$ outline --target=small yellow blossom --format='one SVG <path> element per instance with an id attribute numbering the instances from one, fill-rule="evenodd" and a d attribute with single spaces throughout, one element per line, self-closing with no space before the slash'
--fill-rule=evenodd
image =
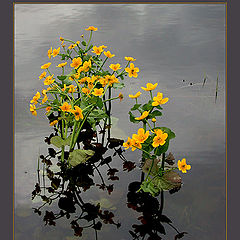
<path id="1" fill-rule="evenodd" d="M 113 53 L 112 55 L 110 51 L 105 52 L 107 51 L 104 51 L 104 55 L 109 58 L 111 58 L 115 56 Z"/>
<path id="2" fill-rule="evenodd" d="M 45 71 L 39 76 L 39 80 L 43 79 L 46 75 L 46 71 Z"/>
<path id="3" fill-rule="evenodd" d="M 89 81 L 90 77 L 84 77 L 80 79 L 77 81 L 81 84 L 83 84 L 87 81 Z"/>
<path id="4" fill-rule="evenodd" d="M 142 93 L 140 91 L 138 92 L 134 95 L 131 95 L 130 93 L 129 97 L 132 98 L 138 98 Z"/>
<path id="5" fill-rule="evenodd" d="M 146 131 L 146 134 L 143 128 L 139 128 L 141 129 L 138 129 L 138 134 L 134 134 L 132 135 L 132 139 L 136 140 L 137 141 L 140 143 L 144 143 L 147 139 L 149 136 L 149 131 Z"/>
<path id="6" fill-rule="evenodd" d="M 97 31 L 98 29 L 99 28 L 92 26 L 90 26 L 86 29 L 84 30 L 89 31 Z"/>
<path id="7" fill-rule="evenodd" d="M 120 81 L 114 76 L 116 75 L 111 75 L 109 79 L 109 84 L 111 87 L 113 83 L 117 83 Z"/>
<path id="8" fill-rule="evenodd" d="M 50 67 L 51 63 L 51 62 L 48 63 L 41 66 L 41 69 L 48 69 Z"/>
<path id="9" fill-rule="evenodd" d="M 64 38 L 60 37 L 60 41 L 64 41 Z"/>
<path id="10" fill-rule="evenodd" d="M 130 78 L 131 77 L 137 78 L 138 74 L 137 73 L 139 72 L 139 68 L 135 67 L 133 63 L 130 63 L 130 67 L 125 68 L 125 71 L 128 72 Z"/>
<path id="11" fill-rule="evenodd" d="M 45 111 L 46 109 L 46 112 L 49 112 L 50 111 L 52 107 L 51 106 L 47 106 L 49 107 L 46 107 Z"/>
<path id="12" fill-rule="evenodd" d="M 108 67 L 114 71 L 116 71 L 120 69 L 121 69 L 120 64 L 119 63 L 115 64 L 112 64 Z"/>
<path id="13" fill-rule="evenodd" d="M 46 77 L 46 79 L 44 81 L 44 85 L 48 85 L 52 84 L 55 80 L 54 78 L 53 80 L 53 76 L 54 74 L 51 76 Z"/>
<path id="14" fill-rule="evenodd" d="M 58 120 L 53 120 L 55 121 L 50 122 L 50 126 L 53 126 L 57 124 L 58 122 Z"/>
<path id="15" fill-rule="evenodd" d="M 95 88 L 93 92 L 91 93 L 95 96 L 99 96 L 103 95 L 104 89 L 103 88 L 97 89 L 99 88 Z"/>
<path id="16" fill-rule="evenodd" d="M 76 47 L 78 45 L 76 44 L 71 44 L 68 48 L 68 49 L 72 49 Z"/>
<path id="17" fill-rule="evenodd" d="M 30 104 L 30 112 L 33 114 L 31 115 L 37 116 L 36 107 L 35 105 Z"/>
<path id="18" fill-rule="evenodd" d="M 90 93 L 90 89 L 87 88 L 85 87 L 81 89 L 82 92 L 88 95 Z"/>
<path id="19" fill-rule="evenodd" d="M 137 60 L 132 57 L 125 57 L 125 60 L 130 61 L 134 61 Z"/>
<path id="20" fill-rule="evenodd" d="M 37 104 L 38 100 L 40 97 L 41 96 L 39 92 L 38 91 L 30 102 L 34 104 Z"/>
<path id="21" fill-rule="evenodd" d="M 147 83 L 146 85 L 146 89 L 145 87 L 140 87 L 144 90 L 147 91 L 151 91 L 155 89 L 157 87 L 158 83 L 153 84 L 151 83 Z"/>
<path id="22" fill-rule="evenodd" d="M 108 79 L 104 77 L 105 78 L 100 78 L 99 81 L 101 83 L 102 87 L 105 87 L 108 83 Z"/>
<path id="23" fill-rule="evenodd" d="M 137 120 L 141 120 L 146 118 L 149 114 L 149 111 L 144 111 L 140 117 L 136 117 L 135 119 Z"/>
<path id="24" fill-rule="evenodd" d="M 91 69 L 91 60 L 87 60 L 89 61 L 85 61 L 83 64 L 82 69 L 84 72 L 88 72 L 89 70 L 90 67 Z"/>
<path id="25" fill-rule="evenodd" d="M 54 49 L 52 53 L 52 56 L 55 57 L 59 54 L 60 50 L 60 46 L 58 49 Z"/>
<path id="26" fill-rule="evenodd" d="M 70 76 L 69 75 L 69 80 L 73 81 L 74 79 L 74 75 Z"/>
<path id="27" fill-rule="evenodd" d="M 79 121 L 79 119 L 83 119 L 82 109 L 80 107 L 76 106 L 75 107 L 74 106 L 75 110 L 71 110 L 71 112 L 74 114 L 76 121 Z"/>
<path id="28" fill-rule="evenodd" d="M 65 63 L 61 63 L 56 66 L 57 67 L 63 67 L 67 65 L 67 62 L 63 62 Z"/>
<path id="29" fill-rule="evenodd" d="M 157 147 L 160 145 L 162 145 L 160 146 L 164 145 L 168 136 L 168 134 L 163 132 L 161 129 L 159 129 L 155 130 L 155 132 L 156 136 L 153 139 L 153 141 L 152 146 L 156 148 Z"/>
<path id="30" fill-rule="evenodd" d="M 52 52 L 52 46 L 48 51 L 47 56 L 48 54 L 49 59 L 51 59 L 52 54 L 53 50 Z"/>
<path id="31" fill-rule="evenodd" d="M 104 45 L 103 45 L 99 46 L 104 49 L 108 47 Z"/>
<path id="32" fill-rule="evenodd" d="M 124 98 L 122 93 L 120 92 L 118 96 L 118 97 L 120 100 L 121 102 L 123 99 Z"/>
<path id="33" fill-rule="evenodd" d="M 182 171 L 182 173 L 186 173 L 187 171 L 185 170 L 190 170 L 191 169 L 191 165 L 187 165 L 185 157 L 184 159 L 183 157 L 182 161 L 178 160 L 178 167 L 179 171 Z"/>
<path id="34" fill-rule="evenodd" d="M 42 100 L 42 103 L 45 103 L 48 99 L 47 95 L 46 94 Z"/>
<path id="35" fill-rule="evenodd" d="M 80 41 L 77 41 L 76 44 L 79 45 L 80 43 Z"/>
<path id="36" fill-rule="evenodd" d="M 82 59 L 79 57 L 77 58 L 75 58 L 73 59 L 71 64 L 70 65 L 70 66 L 75 68 L 75 69 L 79 67 L 82 63 Z"/>
<path id="37" fill-rule="evenodd" d="M 141 143 L 134 139 L 132 139 L 132 144 L 131 148 L 132 146 L 132 151 L 133 151 L 137 148 L 141 149 L 142 147 Z"/>
<path id="38" fill-rule="evenodd" d="M 156 118 L 153 118 L 151 119 L 154 124 L 156 122 Z"/>
<path id="39" fill-rule="evenodd" d="M 71 110 L 71 105 L 66 102 L 65 101 L 61 107 L 60 105 L 60 109 L 64 112 L 70 112 Z"/>
<path id="40" fill-rule="evenodd" d="M 76 90 L 76 86 L 72 85 L 67 86 L 69 87 L 69 91 L 67 92 L 71 93 L 74 93 Z"/>
<path id="41" fill-rule="evenodd" d="M 163 98 L 163 94 L 159 92 L 158 92 L 156 97 L 153 97 L 153 101 L 154 101 L 152 104 L 152 106 L 157 106 L 161 104 L 166 104 L 164 103 L 168 102 L 169 99 L 167 98 Z"/>
<path id="42" fill-rule="evenodd" d="M 127 149 L 132 146 L 132 140 L 129 136 L 127 141 L 123 143 L 123 146 L 126 150 Z"/>
<path id="43" fill-rule="evenodd" d="M 93 51 L 91 51 L 97 55 L 100 55 L 103 51 L 103 50 L 102 46 L 96 47 L 98 46 L 94 46 L 93 49 Z"/>

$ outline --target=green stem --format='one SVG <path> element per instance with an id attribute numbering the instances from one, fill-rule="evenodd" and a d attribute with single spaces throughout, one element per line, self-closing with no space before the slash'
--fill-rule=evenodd
<path id="1" fill-rule="evenodd" d="M 85 50 L 86 51 L 88 47 L 92 37 L 92 30 L 91 30 L 89 39 L 87 44 Z"/>

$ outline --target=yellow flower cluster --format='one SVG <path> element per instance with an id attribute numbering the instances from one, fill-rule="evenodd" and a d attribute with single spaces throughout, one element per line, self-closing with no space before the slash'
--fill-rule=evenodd
<path id="1" fill-rule="evenodd" d="M 138 130 L 137 134 L 133 134 L 131 139 L 129 136 L 128 139 L 124 144 L 123 142 L 123 148 L 124 146 L 127 150 L 130 146 L 132 149 L 133 152 L 136 148 L 141 149 L 142 147 L 142 145 L 141 144 L 145 142 L 148 139 L 149 135 L 149 131 L 146 131 L 142 128 L 138 129 Z"/>

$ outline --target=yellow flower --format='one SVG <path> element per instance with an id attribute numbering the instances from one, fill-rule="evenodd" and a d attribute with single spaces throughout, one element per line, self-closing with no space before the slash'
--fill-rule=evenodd
<path id="1" fill-rule="evenodd" d="M 127 149 L 132 146 L 132 140 L 129 136 L 127 141 L 123 143 L 123 146 L 126 150 Z"/>
<path id="2" fill-rule="evenodd" d="M 48 51 L 47 56 L 48 54 L 49 59 L 51 59 L 52 53 L 52 46 Z"/>
<path id="3" fill-rule="evenodd" d="M 93 82 L 89 81 L 91 82 L 88 82 L 88 88 L 91 89 L 95 86 L 94 85 Z"/>
<path id="4" fill-rule="evenodd" d="M 124 98 L 122 93 L 120 92 L 118 96 L 121 102 L 123 99 Z"/>
<path id="5" fill-rule="evenodd" d="M 133 151 L 137 148 L 141 149 L 142 147 L 141 143 L 137 141 L 134 139 L 132 139 L 132 151 Z"/>
<path id="6" fill-rule="evenodd" d="M 90 77 L 84 77 L 80 79 L 77 81 L 81 84 L 86 83 L 84 82 L 89 81 Z"/>
<path id="7" fill-rule="evenodd" d="M 140 87 L 144 90 L 147 91 L 151 91 L 155 89 L 157 87 L 158 83 L 153 84 L 151 83 L 147 83 L 146 85 L 146 89 L 145 87 Z"/>
<path id="8" fill-rule="evenodd" d="M 99 81 L 101 84 L 103 88 L 108 84 L 108 79 L 104 78 L 100 78 Z"/>
<path id="9" fill-rule="evenodd" d="M 64 38 L 60 37 L 60 41 L 64 41 Z"/>
<path id="10" fill-rule="evenodd" d="M 57 124 L 58 122 L 58 120 L 53 120 L 55 121 L 50 122 L 50 126 L 53 126 Z"/>
<path id="11" fill-rule="evenodd" d="M 138 92 L 134 95 L 131 95 L 130 93 L 129 97 L 132 98 L 138 98 L 142 93 L 140 91 Z"/>
<path id="12" fill-rule="evenodd" d="M 69 75 L 69 80 L 73 81 L 74 79 L 74 75 L 70 76 Z"/>
<path id="13" fill-rule="evenodd" d="M 64 112 L 67 111 L 65 112 L 70 112 L 71 110 L 71 105 L 66 102 L 65 101 L 61 107 L 60 105 L 60 109 Z"/>
<path id="14" fill-rule="evenodd" d="M 46 112 L 49 112 L 50 111 L 52 107 L 51 106 L 47 106 L 49 107 L 46 107 L 45 111 L 46 109 Z"/>
<path id="15" fill-rule="evenodd" d="M 139 128 L 141 129 L 138 129 L 138 134 L 133 134 L 132 139 L 133 139 L 139 142 L 140 143 L 144 143 L 147 139 L 149 135 L 149 131 L 146 131 L 146 134 L 143 128 Z"/>
<path id="16" fill-rule="evenodd" d="M 34 104 L 37 104 L 37 102 L 40 97 L 41 96 L 39 92 L 38 91 L 30 102 Z"/>
<path id="17" fill-rule="evenodd" d="M 46 77 L 46 79 L 44 81 L 44 85 L 48 85 L 52 84 L 55 80 L 54 78 L 53 80 L 53 76 L 54 74 L 51 76 Z"/>
<path id="18" fill-rule="evenodd" d="M 46 74 L 45 70 L 39 77 L 39 80 L 43 79 L 46 75 Z"/>
<path id="19" fill-rule="evenodd" d="M 100 55 L 103 51 L 103 50 L 102 46 L 96 47 L 98 46 L 94 46 L 93 49 L 93 51 L 91 51 L 97 55 Z"/>
<path id="20" fill-rule="evenodd" d="M 104 49 L 108 47 L 104 45 L 103 45 L 99 46 Z"/>
<path id="21" fill-rule="evenodd" d="M 111 87 L 113 83 L 117 83 L 120 81 L 114 76 L 116 75 L 111 75 L 109 78 L 109 84 Z"/>
<path id="22" fill-rule="evenodd" d="M 156 122 L 156 118 L 152 118 L 152 122 L 155 123 Z"/>
<path id="23" fill-rule="evenodd" d="M 67 62 L 63 62 L 65 63 L 61 63 L 56 66 L 57 67 L 63 67 L 67 65 Z"/>
<path id="24" fill-rule="evenodd" d="M 163 98 L 163 94 L 159 92 L 158 92 L 156 97 L 153 97 L 153 101 L 154 101 L 152 104 L 152 106 L 157 106 L 161 104 L 166 104 L 164 103 L 168 102 L 169 99 L 167 98 Z"/>
<path id="25" fill-rule="evenodd" d="M 149 111 L 144 111 L 140 117 L 138 117 L 134 118 L 137 120 L 141 120 L 145 118 L 149 115 Z"/>
<path id="26" fill-rule="evenodd" d="M 131 77 L 137 78 L 138 74 L 136 73 L 139 72 L 139 68 L 135 67 L 133 63 L 130 63 L 130 67 L 125 68 L 125 71 L 128 72 L 130 78 Z"/>
<path id="27" fill-rule="evenodd" d="M 168 136 L 168 134 L 163 132 L 161 129 L 159 129 L 155 130 L 155 132 L 156 136 L 153 139 L 153 141 L 152 146 L 156 148 L 157 147 L 160 145 L 162 145 L 160 146 L 164 145 Z"/>
<path id="28" fill-rule="evenodd" d="M 84 30 L 91 31 L 97 31 L 98 29 L 99 28 L 92 26 L 90 26 L 86 29 Z"/>
<path id="29" fill-rule="evenodd" d="M 74 93 L 76 91 L 76 87 L 73 85 L 69 85 L 68 88 L 69 86 L 69 91 L 67 92 L 71 93 Z"/>
<path id="30" fill-rule="evenodd" d="M 74 114 L 76 121 L 79 121 L 79 119 L 83 119 L 82 109 L 80 107 L 76 106 L 75 107 L 74 106 L 75 110 L 71 110 L 71 112 Z"/>
<path id="31" fill-rule="evenodd" d="M 125 57 L 125 60 L 130 61 L 134 61 L 137 60 L 132 57 Z"/>
<path id="32" fill-rule="evenodd" d="M 93 92 L 91 93 L 95 96 L 101 96 L 103 94 L 104 90 L 103 88 L 97 89 L 99 88 L 95 88 Z"/>
<path id="33" fill-rule="evenodd" d="M 30 112 L 33 114 L 31 115 L 37 116 L 36 107 L 35 105 L 30 104 Z"/>
<path id="34" fill-rule="evenodd" d="M 79 67 L 82 63 L 82 59 L 79 57 L 77 58 L 75 58 L 73 59 L 71 64 L 70 65 L 70 66 L 75 68 L 75 69 Z"/>
<path id="35" fill-rule="evenodd" d="M 58 49 L 54 49 L 52 55 L 54 57 L 55 57 L 59 54 L 60 50 L 60 46 Z"/>
<path id="36" fill-rule="evenodd" d="M 89 58 L 89 60 L 84 62 L 82 68 L 83 71 L 85 72 L 89 71 L 89 68 L 91 68 L 91 61 Z"/>
<path id="37" fill-rule="evenodd" d="M 84 88 L 81 89 L 82 92 L 88 95 L 90 93 L 90 89 L 84 87 Z"/>
<path id="38" fill-rule="evenodd" d="M 111 58 L 115 56 L 113 53 L 112 55 L 110 51 L 105 52 L 104 50 L 104 55 L 109 58 Z"/>
<path id="39" fill-rule="evenodd" d="M 120 64 L 119 63 L 115 64 L 112 64 L 108 67 L 114 71 L 116 71 L 120 69 L 121 69 Z"/>
<path id="40" fill-rule="evenodd" d="M 184 159 L 183 157 L 182 161 L 178 160 L 178 167 L 179 171 L 182 171 L 182 173 L 186 173 L 187 171 L 185 170 L 190 170 L 191 169 L 191 165 L 187 165 L 185 157 Z"/>
<path id="41" fill-rule="evenodd" d="M 79 45 L 80 43 L 80 41 L 77 41 L 76 44 Z"/>
<path id="42" fill-rule="evenodd" d="M 42 100 L 42 103 L 45 103 L 48 99 L 47 95 L 46 94 Z"/>
<path id="43" fill-rule="evenodd" d="M 51 63 L 51 62 L 48 63 L 41 66 L 41 69 L 48 69 L 50 67 Z"/>
<path id="44" fill-rule="evenodd" d="M 68 48 L 68 49 L 72 49 L 76 47 L 78 45 L 76 44 L 71 44 Z"/>

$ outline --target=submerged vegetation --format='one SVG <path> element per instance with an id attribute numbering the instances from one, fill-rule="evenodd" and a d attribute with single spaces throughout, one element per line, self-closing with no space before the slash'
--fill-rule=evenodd
<path id="1" fill-rule="evenodd" d="M 97 240 L 97 231 L 101 229 L 102 223 L 115 225 L 120 228 L 120 223 L 115 222 L 113 213 L 107 210 L 103 211 L 100 205 L 87 202 L 83 200 L 82 195 L 94 185 L 110 194 L 113 190 L 113 184 L 107 184 L 102 173 L 105 170 L 109 181 L 120 180 L 116 174 L 119 170 L 110 166 L 114 156 L 118 156 L 123 163 L 123 170 L 130 172 L 136 167 L 136 163 L 128 160 L 124 156 L 122 146 L 133 151 L 138 150 L 142 151 L 141 182 L 133 186 L 135 190 L 128 194 L 129 207 L 134 209 L 131 194 L 155 202 L 157 201 L 156 197 L 160 194 L 163 199 L 163 191 L 177 192 L 181 187 L 182 180 L 176 170 L 186 173 L 192 167 L 186 163 L 185 157 L 175 165 L 175 158 L 171 152 L 166 156 L 171 139 L 175 138 L 175 133 L 169 128 L 160 125 L 159 118 L 162 114 L 163 106 L 170 100 L 161 92 L 157 91 L 158 83 L 149 83 L 141 87 L 142 90 L 128 96 L 135 101 L 129 112 L 130 122 L 141 125 L 138 131 L 126 140 L 112 138 L 110 133 L 112 124 L 111 112 L 113 100 L 123 100 L 123 94 L 118 90 L 124 88 L 124 77 L 138 78 L 139 69 L 133 62 L 137 61 L 132 57 L 125 57 L 126 65 L 122 66 L 118 63 L 107 64 L 116 55 L 109 51 L 105 45 L 95 46 L 91 44 L 93 33 L 97 31 L 96 27 L 91 26 L 84 30 L 90 32 L 87 40 L 82 34 L 81 41 L 74 41 L 60 37 L 61 47 L 48 49 L 47 55 L 49 60 L 59 57 L 61 61 L 54 65 L 60 71 L 56 76 L 53 70 L 54 62 L 47 62 L 40 67 L 44 70 L 38 78 L 46 87 L 35 94 L 30 102 L 30 111 L 35 117 L 42 108 L 55 132 L 46 138 L 45 142 L 55 148 L 48 148 L 48 156 L 40 155 L 38 162 L 38 181 L 32 194 L 32 198 L 40 197 L 43 203 L 41 206 L 33 208 L 35 212 L 41 215 L 43 206 L 58 201 L 59 212 L 46 211 L 43 220 L 47 225 L 55 225 L 57 219 L 64 217 L 71 219 L 70 223 L 75 235 L 81 237 L 84 228 L 93 228 Z M 162 214 L 163 202 L 150 221 L 164 221 L 171 226 L 171 221 Z M 156 231 L 165 234 L 165 230 L 159 222 L 158 230 L 147 232 L 149 239 L 161 239 Z M 134 231 L 129 231 L 134 239 L 139 239 L 138 232 L 142 238 L 146 235 L 137 226 Z M 145 93 L 149 95 L 149 101 L 140 104 L 140 96 Z M 94 176 L 99 175 L 100 183 L 95 183 Z M 185 233 L 176 232 L 179 234 L 175 239 L 182 237 Z M 42 165 L 42 176 L 40 176 L 40 160 Z M 146 220 L 144 215 L 141 220 L 144 225 Z M 83 221 L 91 222 L 87 226 Z M 58 167 L 53 171 L 52 166 Z M 110 149 L 110 155 L 106 155 Z"/>

